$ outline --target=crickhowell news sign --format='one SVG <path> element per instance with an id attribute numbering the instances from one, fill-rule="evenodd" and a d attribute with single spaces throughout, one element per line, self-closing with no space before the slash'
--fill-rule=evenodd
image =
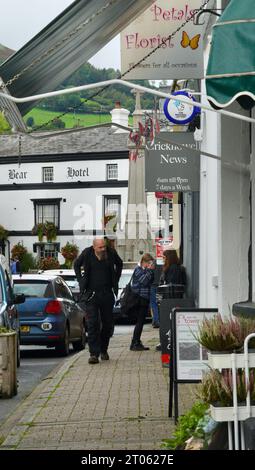
<path id="1" fill-rule="evenodd" d="M 162 132 L 159 137 L 155 139 L 153 144 L 147 143 L 145 153 L 145 190 L 148 192 L 176 192 L 199 191 L 200 183 L 200 154 L 199 143 L 195 141 L 193 132 Z"/>

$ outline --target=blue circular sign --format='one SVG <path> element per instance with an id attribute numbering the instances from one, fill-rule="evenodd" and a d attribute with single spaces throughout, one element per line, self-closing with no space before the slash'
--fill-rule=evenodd
<path id="1" fill-rule="evenodd" d="M 164 103 L 164 113 L 167 119 L 171 122 L 175 124 L 183 125 L 187 124 L 193 120 L 196 115 L 200 113 L 200 108 L 191 104 L 182 102 L 178 100 L 178 96 L 186 97 L 195 102 L 196 101 L 192 94 L 185 91 L 178 91 L 171 94 L 176 96 L 176 99 L 171 98 L 166 99 Z"/>

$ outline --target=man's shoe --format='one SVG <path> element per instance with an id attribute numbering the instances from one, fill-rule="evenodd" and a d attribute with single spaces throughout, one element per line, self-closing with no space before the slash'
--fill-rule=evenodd
<path id="1" fill-rule="evenodd" d="M 101 353 L 101 360 L 104 361 L 109 360 L 109 355 L 106 351 L 105 353 Z"/>
<path id="2" fill-rule="evenodd" d="M 89 364 L 95 364 L 99 363 L 99 360 L 97 356 L 93 355 L 91 355 L 88 361 Z"/>
<path id="3" fill-rule="evenodd" d="M 159 328 L 160 326 L 158 322 L 155 322 L 152 324 L 153 328 Z"/>
<path id="4" fill-rule="evenodd" d="M 156 349 L 155 347 L 156 351 L 161 351 L 162 349 L 160 342 L 156 347 Z"/>
<path id="5" fill-rule="evenodd" d="M 145 347 L 142 343 L 137 343 L 139 344 L 131 344 L 130 349 L 132 351 L 143 351 L 151 349 L 149 347 Z"/>

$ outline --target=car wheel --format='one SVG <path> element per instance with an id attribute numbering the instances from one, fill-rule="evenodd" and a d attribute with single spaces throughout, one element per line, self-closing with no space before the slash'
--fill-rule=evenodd
<path id="1" fill-rule="evenodd" d="M 83 323 L 81 335 L 81 339 L 78 341 L 71 343 L 73 344 L 73 348 L 75 352 L 78 352 L 85 349 L 86 341 L 86 333 L 85 326 Z"/>
<path id="2" fill-rule="evenodd" d="M 56 351 L 62 356 L 67 356 L 69 353 L 69 331 L 67 326 L 64 333 L 64 338 L 59 343 L 56 347 Z"/>

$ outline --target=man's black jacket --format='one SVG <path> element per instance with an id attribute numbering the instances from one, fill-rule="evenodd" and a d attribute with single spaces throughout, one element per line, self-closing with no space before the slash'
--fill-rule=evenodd
<path id="1" fill-rule="evenodd" d="M 75 261 L 74 266 L 75 273 L 80 286 L 80 290 L 81 294 L 85 293 L 88 287 L 90 279 L 91 261 L 92 254 L 94 253 L 94 248 L 92 246 L 84 250 Z M 113 289 L 116 296 L 118 293 L 118 285 L 119 279 L 121 275 L 123 264 L 121 259 L 115 250 L 107 247 L 107 258 L 109 265 L 111 273 L 111 286 Z M 84 273 L 82 275 L 81 269 L 83 268 Z"/>

